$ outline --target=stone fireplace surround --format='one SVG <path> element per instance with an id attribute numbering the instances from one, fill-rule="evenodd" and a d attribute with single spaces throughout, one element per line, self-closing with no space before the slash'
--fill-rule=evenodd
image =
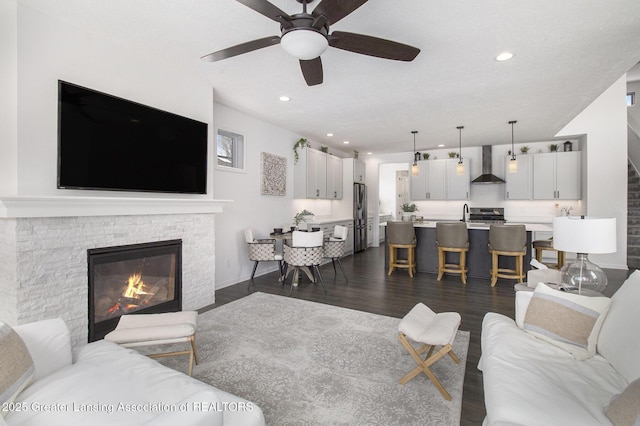
<path id="1" fill-rule="evenodd" d="M 215 303 L 215 214 L 222 213 L 223 207 L 230 200 L 88 197 L 0 197 L 0 306 L 0 320 L 14 325 L 61 316 L 69 325 L 74 348 L 86 344 L 88 337 L 88 292 L 87 249 L 182 238 L 183 310 L 194 310 Z"/>

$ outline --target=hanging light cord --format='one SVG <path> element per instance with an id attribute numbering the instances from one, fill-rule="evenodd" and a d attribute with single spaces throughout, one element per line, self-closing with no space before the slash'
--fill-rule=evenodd
<path id="1" fill-rule="evenodd" d="M 514 141 L 514 124 L 518 122 L 514 120 L 511 121 L 509 121 L 509 124 L 511 124 L 512 130 L 512 160 L 515 160 L 515 156 Z"/>
<path id="2" fill-rule="evenodd" d="M 459 163 L 462 163 L 461 144 L 461 132 L 464 127 L 465 126 L 457 126 L 457 128 L 459 131 Z"/>

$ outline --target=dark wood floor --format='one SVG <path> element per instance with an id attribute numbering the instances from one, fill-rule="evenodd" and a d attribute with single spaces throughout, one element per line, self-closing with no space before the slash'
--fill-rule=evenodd
<path id="1" fill-rule="evenodd" d="M 320 268 L 328 292 L 324 294 L 320 288 L 304 279 L 298 288 L 294 288 L 291 297 L 399 318 L 403 317 L 416 303 L 423 302 L 436 312 L 451 311 L 459 312 L 463 318 L 460 329 L 470 331 L 471 336 L 465 372 L 461 425 L 480 425 L 485 415 L 482 374 L 476 367 L 481 353 L 480 340 L 482 318 L 488 312 L 498 312 L 514 318 L 514 293 L 512 281 L 499 281 L 493 289 L 487 280 L 469 279 L 467 285 L 462 285 L 458 276 L 446 276 L 439 283 L 434 274 L 418 273 L 412 280 L 405 271 L 396 271 L 389 277 L 384 270 L 384 247 L 370 248 L 363 252 L 343 258 L 342 262 L 349 279 L 348 284 L 339 272 L 336 278 L 331 263 L 324 265 Z M 289 293 L 288 286 L 282 289 L 276 272 L 254 278 L 249 290 L 249 281 L 224 288 L 216 291 L 216 304 L 202 310 L 205 311 L 246 296 L 255 291 L 284 295 Z M 627 271 L 607 271 L 610 283 L 606 293 L 612 294 L 627 276 Z"/>

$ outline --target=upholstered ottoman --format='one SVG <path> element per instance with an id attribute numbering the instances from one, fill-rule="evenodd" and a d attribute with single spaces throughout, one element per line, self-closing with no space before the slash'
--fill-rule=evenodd
<path id="1" fill-rule="evenodd" d="M 195 342 L 195 335 L 197 328 L 197 319 L 198 313 L 194 310 L 168 313 L 152 314 L 139 314 L 123 315 L 120 319 L 116 329 L 106 335 L 105 339 L 129 348 L 189 342 L 189 350 L 167 352 L 147 355 L 152 358 L 157 358 L 182 355 L 189 355 L 189 375 L 192 375 L 193 362 L 198 363 Z"/>
<path id="2" fill-rule="evenodd" d="M 404 384 L 418 375 L 422 372 L 430 379 L 446 400 L 451 400 L 451 396 L 445 389 L 429 368 L 434 363 L 447 354 L 451 357 L 457 365 L 461 362 L 452 350 L 452 346 L 462 317 L 454 312 L 436 313 L 422 303 L 418 303 L 401 321 L 399 325 L 399 340 L 419 366 L 400 379 L 400 383 Z M 416 350 L 411 344 L 408 339 L 418 343 L 422 343 L 421 347 Z M 423 360 L 420 355 L 427 350 L 429 351 Z M 434 353 L 435 346 L 441 346 L 441 349 Z"/>

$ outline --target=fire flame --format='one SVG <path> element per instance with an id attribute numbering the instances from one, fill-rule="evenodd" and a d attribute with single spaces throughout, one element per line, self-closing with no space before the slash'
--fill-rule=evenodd
<path id="1" fill-rule="evenodd" d="M 141 273 L 135 273 L 128 278 L 128 285 L 126 289 L 123 294 L 124 297 L 131 298 L 137 298 L 141 295 L 149 294 L 143 290 L 145 285 L 141 278 Z"/>

